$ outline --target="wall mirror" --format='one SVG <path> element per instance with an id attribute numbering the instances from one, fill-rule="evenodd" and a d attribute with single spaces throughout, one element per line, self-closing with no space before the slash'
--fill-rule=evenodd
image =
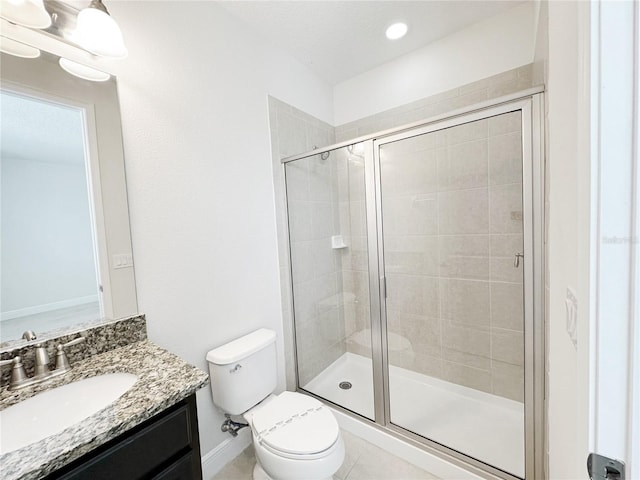
<path id="1" fill-rule="evenodd" d="M 1 114 L 0 163 L 0 346 L 14 345 L 26 330 L 34 330 L 40 338 L 72 330 L 83 324 L 98 323 L 137 314 L 137 307 L 126 189 L 120 115 L 116 81 L 91 82 L 70 76 L 59 67 L 57 56 L 44 53 L 37 59 L 24 59 L 2 54 L 0 77 L 0 110 Z"/>

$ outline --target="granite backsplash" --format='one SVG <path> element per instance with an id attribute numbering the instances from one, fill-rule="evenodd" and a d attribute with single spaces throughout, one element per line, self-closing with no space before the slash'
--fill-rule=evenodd
<path id="1" fill-rule="evenodd" d="M 21 356 L 23 364 L 29 377 L 34 373 L 34 346 L 40 344 L 45 346 L 50 358 L 52 368 L 55 358 L 56 346 L 70 341 L 81 336 L 86 338 L 85 342 L 67 347 L 65 351 L 71 365 L 92 356 L 147 339 L 146 321 L 145 316 L 142 314 L 97 325 L 93 324 L 84 328 L 75 329 L 72 333 L 66 332 L 57 336 L 48 335 L 42 339 L 37 339 L 27 342 L 21 341 L 13 345 L 9 344 L 0 348 L 0 360 L 5 360 L 13 358 L 17 355 Z M 0 387 L 6 386 L 10 380 L 12 364 L 0 367 Z"/>

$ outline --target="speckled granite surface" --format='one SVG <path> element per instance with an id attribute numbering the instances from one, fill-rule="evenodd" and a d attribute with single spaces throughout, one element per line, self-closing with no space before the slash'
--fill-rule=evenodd
<path id="1" fill-rule="evenodd" d="M 206 373 L 187 363 L 175 355 L 148 341 L 141 341 L 94 356 L 72 365 L 73 369 L 69 374 L 35 386 L 12 392 L 5 387 L 0 391 L 0 411 L 42 391 L 82 379 L 107 373 L 124 372 L 138 375 L 138 380 L 131 389 L 109 406 L 80 423 L 70 427 L 58 434 L 18 450 L 0 456 L 0 472 L 3 480 L 19 479 L 24 480 L 37 479 L 61 467 L 146 420 L 191 394 L 208 383 L 208 377 Z"/>
<path id="2" fill-rule="evenodd" d="M 50 332 L 33 341 L 17 340 L 0 348 L 0 360 L 10 359 L 17 355 L 21 356 L 27 374 L 32 376 L 34 368 L 34 359 L 33 346 L 37 344 L 44 344 L 53 363 L 55 359 L 56 345 L 66 343 L 80 336 L 86 337 L 86 341 L 81 344 L 69 347 L 65 350 L 69 360 L 72 365 L 90 356 L 98 354 L 136 342 L 147 339 L 146 322 L 144 315 L 137 315 L 122 319 L 96 324 L 79 325 L 71 331 Z M 6 386 L 10 380 L 11 370 L 11 364 L 0 368 L 0 386 Z"/>

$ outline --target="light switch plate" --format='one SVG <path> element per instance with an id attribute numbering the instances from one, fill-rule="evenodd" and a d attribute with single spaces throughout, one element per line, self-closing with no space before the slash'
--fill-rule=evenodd
<path id="1" fill-rule="evenodd" d="M 133 263 L 132 254 L 113 254 L 113 263 L 112 265 L 114 269 L 133 267 Z"/>

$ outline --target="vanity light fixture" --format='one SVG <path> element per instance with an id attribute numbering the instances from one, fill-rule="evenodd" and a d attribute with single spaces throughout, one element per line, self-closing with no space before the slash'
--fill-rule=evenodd
<path id="1" fill-rule="evenodd" d="M 98 70 L 62 57 L 59 60 L 60 67 L 69 73 L 77 77 L 90 81 L 101 82 L 109 80 L 110 74 Z"/>
<path id="2" fill-rule="evenodd" d="M 22 43 L 6 37 L 0 35 L 0 51 L 11 55 L 23 58 L 28 58 L 30 59 L 39 57 L 41 52 L 38 48 L 28 45 Z"/>
<path id="3" fill-rule="evenodd" d="M 27 27 L 42 29 L 49 27 L 52 22 L 51 17 L 44 7 L 43 0 L 1 0 L 0 7 L 0 16 L 12 23 Z"/>
<path id="4" fill-rule="evenodd" d="M 399 22 L 391 25 L 387 28 L 386 33 L 386 37 L 391 40 L 395 40 L 401 38 L 408 32 L 408 27 L 405 23 Z"/>
<path id="5" fill-rule="evenodd" d="M 101 0 L 92 0 L 88 7 L 80 11 L 77 17 L 77 26 L 73 36 L 73 41 L 78 43 L 82 48 L 96 55 L 113 58 L 123 58 L 127 56 L 128 52 L 123 40 L 120 28 L 110 15 Z"/>
<path id="6" fill-rule="evenodd" d="M 32 28 L 46 29 L 46 33 L 57 37 L 63 42 L 70 43 L 96 56 L 112 58 L 125 58 L 128 53 L 119 26 L 112 18 L 101 0 L 91 0 L 87 7 L 79 11 L 58 0 L 50 0 L 45 11 L 44 0 L 0 0 L 0 15 L 9 22 Z M 67 58 L 59 58 L 59 65 L 67 72 L 77 77 L 90 81 L 103 82 L 111 78 L 110 74 Z M 36 58 L 41 55 L 39 49 L 8 37 L 2 36 L 0 40 L 0 51 L 23 58 Z"/>

